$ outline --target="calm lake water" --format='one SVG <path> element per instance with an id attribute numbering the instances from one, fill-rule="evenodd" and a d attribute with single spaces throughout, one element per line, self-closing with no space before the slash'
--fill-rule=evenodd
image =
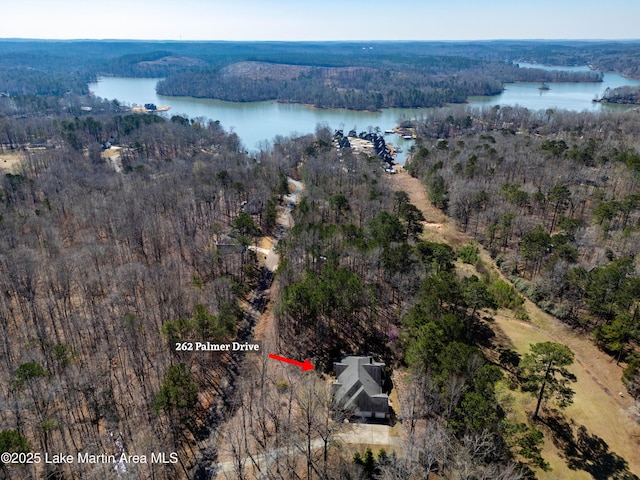
<path id="1" fill-rule="evenodd" d="M 470 103 L 477 106 L 488 106 L 501 105 L 520 106 L 535 110 L 560 109 L 579 111 L 587 110 L 593 111 L 630 108 L 629 106 L 606 104 L 601 104 L 593 101 L 594 98 L 599 98 L 607 88 L 616 88 L 622 86 L 640 86 L 640 81 L 629 79 L 614 73 L 605 73 L 601 83 L 549 83 L 550 90 L 540 90 L 541 83 L 526 83 L 506 84 L 503 92 L 499 95 L 482 97 L 475 96 L 468 99 Z M 521 67 L 541 68 L 548 70 L 589 71 L 589 66 L 571 67 L 560 67 L 519 63 Z"/>
<path id="2" fill-rule="evenodd" d="M 201 117 L 208 120 L 219 120 L 225 130 L 237 133 L 247 150 L 254 151 L 259 149 L 278 135 L 304 134 L 314 132 L 317 124 L 326 124 L 333 129 L 341 128 L 347 131 L 353 128 L 360 131 L 378 127 L 382 131 L 393 128 L 403 118 L 417 118 L 427 116 L 432 109 L 386 109 L 379 113 L 354 111 L 339 109 L 314 109 L 301 105 L 260 102 L 241 103 L 183 97 L 159 96 L 155 90 L 157 79 L 104 77 L 88 86 L 96 96 L 112 100 L 116 99 L 126 105 L 151 103 L 170 106 L 169 115 L 183 115 L 193 118 Z M 469 102 L 473 106 L 516 105 L 532 109 L 543 109 L 554 108 L 580 111 L 585 110 L 595 111 L 605 108 L 618 108 L 622 106 L 611 106 L 592 102 L 593 98 L 602 94 L 607 87 L 613 88 L 624 85 L 640 85 L 640 81 L 630 80 L 616 74 L 606 73 L 602 83 L 571 83 L 551 84 L 548 91 L 539 90 L 540 83 L 507 84 L 503 94 L 487 97 L 470 97 Z M 411 144 L 396 135 L 388 135 L 385 140 L 403 148 L 405 152 Z M 554 68 L 588 70 L 588 67 L 543 67 L 536 64 L 536 68 Z M 397 157 L 398 163 L 404 163 L 405 153 Z"/>

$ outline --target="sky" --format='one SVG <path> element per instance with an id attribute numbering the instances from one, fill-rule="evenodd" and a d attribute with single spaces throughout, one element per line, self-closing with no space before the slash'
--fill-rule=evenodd
<path id="1" fill-rule="evenodd" d="M 640 39 L 640 1 L 636 0 L 508 0 L 320 0 L 313 2 L 305 0 L 20 0 L 5 2 L 0 11 L 0 38 L 79 39 L 213 40 L 323 41 L 340 40 L 481 40 L 504 39 Z"/>

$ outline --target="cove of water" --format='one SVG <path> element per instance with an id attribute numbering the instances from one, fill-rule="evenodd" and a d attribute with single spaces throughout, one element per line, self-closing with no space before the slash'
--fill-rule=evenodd
<path id="1" fill-rule="evenodd" d="M 267 146 L 275 137 L 312 133 L 318 124 L 326 124 L 332 129 L 343 129 L 348 131 L 354 128 L 359 131 L 378 128 L 383 131 L 393 128 L 403 119 L 426 117 L 432 109 L 385 109 L 380 112 L 365 112 L 340 109 L 317 109 L 302 105 L 271 102 L 227 102 L 209 99 L 163 96 L 157 94 L 155 89 L 158 79 L 104 77 L 89 85 L 89 89 L 98 97 L 111 100 L 115 99 L 126 105 L 152 103 L 171 107 L 167 115 L 182 115 L 192 118 L 219 121 L 224 129 L 236 133 L 247 150 L 254 151 Z M 640 86 L 640 81 L 627 79 L 617 74 L 606 73 L 602 83 L 550 83 L 550 90 L 539 90 L 540 83 L 506 84 L 504 93 L 494 96 L 468 98 L 470 106 L 489 107 L 496 105 L 522 106 L 531 109 L 565 109 L 577 111 L 624 108 L 629 106 L 600 104 L 592 101 L 595 97 L 602 95 L 605 89 L 628 85 Z M 402 148 L 404 152 L 396 157 L 397 163 L 404 163 L 406 152 L 412 143 L 392 134 L 385 136 L 386 141 Z M 524 67 L 571 69 L 588 70 L 588 67 L 554 67 L 524 64 L 519 64 Z"/>
<path id="2" fill-rule="evenodd" d="M 497 105 L 519 106 L 534 110 L 561 109 L 577 111 L 592 111 L 624 109 L 628 110 L 629 106 L 593 102 L 593 98 L 600 98 L 607 88 L 613 89 L 622 86 L 640 86 L 640 81 L 626 78 L 616 73 L 604 73 L 602 82 L 596 83 L 585 82 L 549 83 L 549 90 L 540 90 L 541 83 L 513 83 L 505 85 L 505 90 L 500 94 L 493 96 L 475 96 L 468 98 L 471 105 L 491 107 Z M 589 66 L 566 67 L 519 63 L 521 68 L 538 68 L 548 70 L 589 71 Z"/>

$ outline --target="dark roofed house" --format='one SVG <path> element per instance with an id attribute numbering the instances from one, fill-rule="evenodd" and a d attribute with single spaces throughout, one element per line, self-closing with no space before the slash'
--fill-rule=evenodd
<path id="1" fill-rule="evenodd" d="M 256 197 L 252 199 L 242 203 L 241 210 L 251 215 L 255 215 L 260 214 L 263 210 L 264 206 L 262 201 Z"/>
<path id="2" fill-rule="evenodd" d="M 334 362 L 334 368 L 337 378 L 332 387 L 335 401 L 345 409 L 357 416 L 369 418 L 389 418 L 390 411 L 388 394 L 382 392 L 386 377 L 385 364 L 374 360 L 372 356 L 346 356 L 339 362 Z"/>

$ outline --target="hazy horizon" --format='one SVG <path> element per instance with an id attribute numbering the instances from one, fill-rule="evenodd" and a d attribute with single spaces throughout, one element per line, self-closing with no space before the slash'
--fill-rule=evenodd
<path id="1" fill-rule="evenodd" d="M 640 18 L 640 2 L 632 4 L 627 0 L 611 0 L 605 4 L 592 0 L 538 1 L 531 4 L 502 0 L 461 0 L 450 4 L 433 1 L 406 0 L 400 7 L 380 0 L 341 2 L 337 0 L 329 0 L 316 4 L 301 4 L 292 0 L 274 0 L 270 2 L 247 0 L 241 3 L 228 0 L 113 0 L 107 4 L 82 0 L 57 0 L 54 4 L 44 0 L 25 0 L 3 6 L 3 29 L 1 39 L 64 40 L 230 41 L 451 41 L 538 40 L 628 41 L 638 39 L 637 25 Z M 615 21 L 603 21 L 602 18 L 615 18 Z M 605 15 L 606 11 L 620 14 L 616 15 Z"/>
<path id="2" fill-rule="evenodd" d="M 633 38 L 516 38 L 460 39 L 419 39 L 415 40 L 397 39 L 343 39 L 321 40 L 265 40 L 261 39 L 241 40 L 202 39 L 194 40 L 163 38 L 153 39 L 131 38 L 44 38 L 22 37 L 0 37 L 0 42 L 118 42 L 179 43 L 265 43 L 389 43 L 461 43 L 476 42 L 480 43 L 503 42 L 579 42 L 589 43 L 594 42 L 633 43 L 640 42 L 640 36 Z"/>

